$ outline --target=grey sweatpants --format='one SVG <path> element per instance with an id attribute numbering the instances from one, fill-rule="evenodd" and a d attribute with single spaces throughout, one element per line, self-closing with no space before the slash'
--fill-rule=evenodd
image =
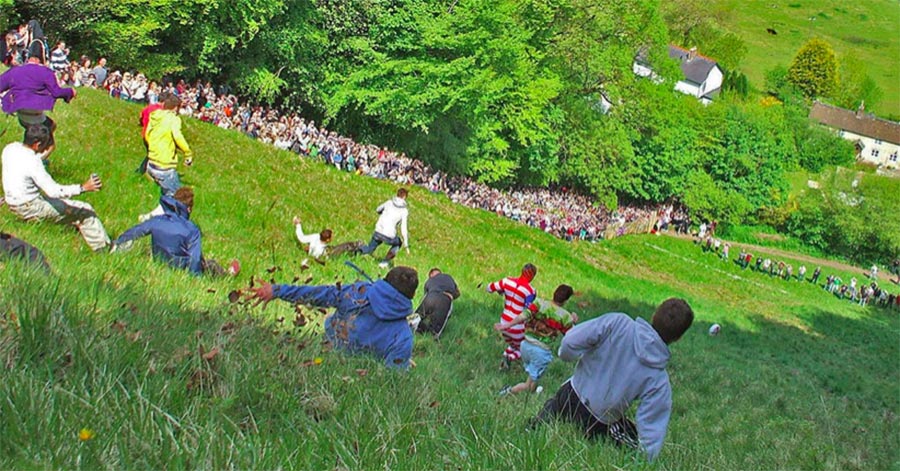
<path id="1" fill-rule="evenodd" d="M 90 204 L 80 201 L 65 199 L 46 198 L 42 196 L 27 203 L 17 206 L 10 206 L 11 211 L 26 221 L 42 221 L 47 220 L 59 224 L 72 224 L 77 228 L 88 245 L 92 250 L 100 250 L 109 245 L 110 239 L 103 225 Z"/>

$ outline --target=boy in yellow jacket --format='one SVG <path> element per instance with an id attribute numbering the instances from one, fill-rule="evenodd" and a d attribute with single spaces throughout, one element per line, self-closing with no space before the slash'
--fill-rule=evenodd
<path id="1" fill-rule="evenodd" d="M 180 98 L 173 94 L 168 96 L 164 101 L 162 109 L 154 111 L 150 114 L 145 138 L 148 146 L 148 156 L 147 175 L 160 186 L 161 194 L 165 196 L 172 196 L 182 185 L 176 168 L 178 163 L 177 150 L 181 150 L 185 157 L 185 165 L 192 166 L 193 154 L 181 131 L 181 120 L 176 111 L 180 105 Z M 155 216 L 163 214 L 161 206 L 157 206 L 150 214 L 141 215 L 139 219 L 143 221 Z"/>

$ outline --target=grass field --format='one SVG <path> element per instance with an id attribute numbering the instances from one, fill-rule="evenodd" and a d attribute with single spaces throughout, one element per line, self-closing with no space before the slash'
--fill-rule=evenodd
<path id="1" fill-rule="evenodd" d="M 398 260 L 425 273 L 430 266 L 441 266 L 458 280 L 462 294 L 442 340 L 417 339 L 413 360 L 419 365 L 408 373 L 387 372 L 377 361 L 324 351 L 320 341 L 321 314 L 301 329 L 293 326 L 293 307 L 277 302 L 265 311 L 228 303 L 227 292 L 246 285 L 251 275 L 288 283 L 296 277 L 320 284 L 354 280 L 354 274 L 337 260 L 301 273 L 302 252 L 292 236 L 291 215 L 302 215 L 306 230 L 333 227 L 336 241 L 368 238 L 375 219 L 374 207 L 397 190 L 391 183 L 349 175 L 192 120 L 185 131 L 197 154 L 194 167 L 182 170 L 183 180 L 198 190 L 194 218 L 204 232 L 204 250 L 215 259 L 240 258 L 245 268 L 239 280 L 194 278 L 150 260 L 147 241 L 125 254 L 92 255 L 72 228 L 21 223 L 7 210 L 0 211 L 0 227 L 40 246 L 49 257 L 55 272 L 47 277 L 11 263 L 0 268 L 0 463 L 0 468 L 131 469 L 227 468 L 372 469 L 897 469 L 900 464 L 900 346 L 898 313 L 851 305 L 808 283 L 779 281 L 703 254 L 689 241 L 666 237 L 634 236 L 596 244 L 570 244 L 490 214 L 453 205 L 444 197 L 416 188 L 411 193 L 411 255 L 402 252 Z M 650 465 L 605 443 L 587 443 L 568 425 L 558 423 L 527 433 L 523 427 L 573 368 L 556 360 L 544 376 L 544 394 L 500 399 L 496 394 L 502 386 L 524 379 L 522 369 L 496 370 L 503 344 L 491 328 L 502 308 L 502 300 L 479 289 L 480 284 L 514 273 L 529 260 L 540 268 L 535 285 L 544 296 L 564 281 L 581 293 L 570 305 L 584 320 L 612 310 L 649 318 L 656 304 L 672 295 L 687 298 L 697 313 L 694 327 L 672 349 L 673 416 L 660 460 Z M 115 102 L 87 89 L 71 104 L 57 107 L 58 147 L 51 169 L 59 182 L 81 182 L 94 170 L 106 181 L 103 191 L 79 197 L 93 204 L 114 237 L 156 204 L 157 188 L 132 172 L 142 156 L 136 106 Z M 381 274 L 373 257 L 356 260 L 370 274 Z M 13 122 L 2 144 L 20 137 L 19 127 Z M 712 322 L 724 326 L 717 338 L 705 334 Z"/>
<path id="2" fill-rule="evenodd" d="M 840 59 L 851 55 L 865 63 L 869 74 L 884 92 L 881 102 L 867 108 L 882 116 L 900 116 L 900 4 L 893 0 L 867 0 L 859 2 L 846 2 L 835 0 L 791 0 L 780 2 L 768 0 L 717 0 L 716 4 L 721 6 L 729 12 L 725 20 L 727 28 L 737 33 L 746 43 L 748 52 L 741 68 L 757 88 L 763 88 L 765 73 L 778 65 L 788 66 L 801 45 L 813 37 L 823 38 L 833 46 Z M 775 29 L 777 36 L 767 33 L 768 28 Z"/>

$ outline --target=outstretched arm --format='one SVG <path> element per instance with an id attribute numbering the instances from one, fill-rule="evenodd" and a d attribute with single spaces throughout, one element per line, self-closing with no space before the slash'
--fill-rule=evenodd
<path id="1" fill-rule="evenodd" d="M 320 307 L 336 307 L 340 301 L 340 292 L 336 286 L 304 286 L 282 285 L 273 285 L 273 297 L 291 302 L 305 304 Z"/>
<path id="2" fill-rule="evenodd" d="M 152 226 L 154 222 L 151 219 L 135 226 L 127 230 L 116 239 L 113 243 L 118 246 L 145 236 L 149 234 Z"/>

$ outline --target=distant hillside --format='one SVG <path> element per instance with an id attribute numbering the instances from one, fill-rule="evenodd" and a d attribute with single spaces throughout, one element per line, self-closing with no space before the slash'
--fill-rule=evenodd
<path id="1" fill-rule="evenodd" d="M 729 11 L 725 20 L 728 28 L 739 34 L 749 48 L 741 68 L 758 88 L 763 88 L 765 73 L 778 65 L 788 66 L 801 45 L 810 38 L 819 37 L 825 39 L 833 46 L 839 57 L 853 56 L 865 63 L 869 74 L 884 92 L 883 100 L 875 106 L 866 107 L 882 116 L 900 117 L 900 4 L 894 0 L 870 0 L 859 2 L 846 2 L 834 0 L 792 0 L 785 2 L 774 2 L 770 0 L 718 0 L 714 2 Z M 768 33 L 768 29 L 774 30 L 777 34 Z"/>

